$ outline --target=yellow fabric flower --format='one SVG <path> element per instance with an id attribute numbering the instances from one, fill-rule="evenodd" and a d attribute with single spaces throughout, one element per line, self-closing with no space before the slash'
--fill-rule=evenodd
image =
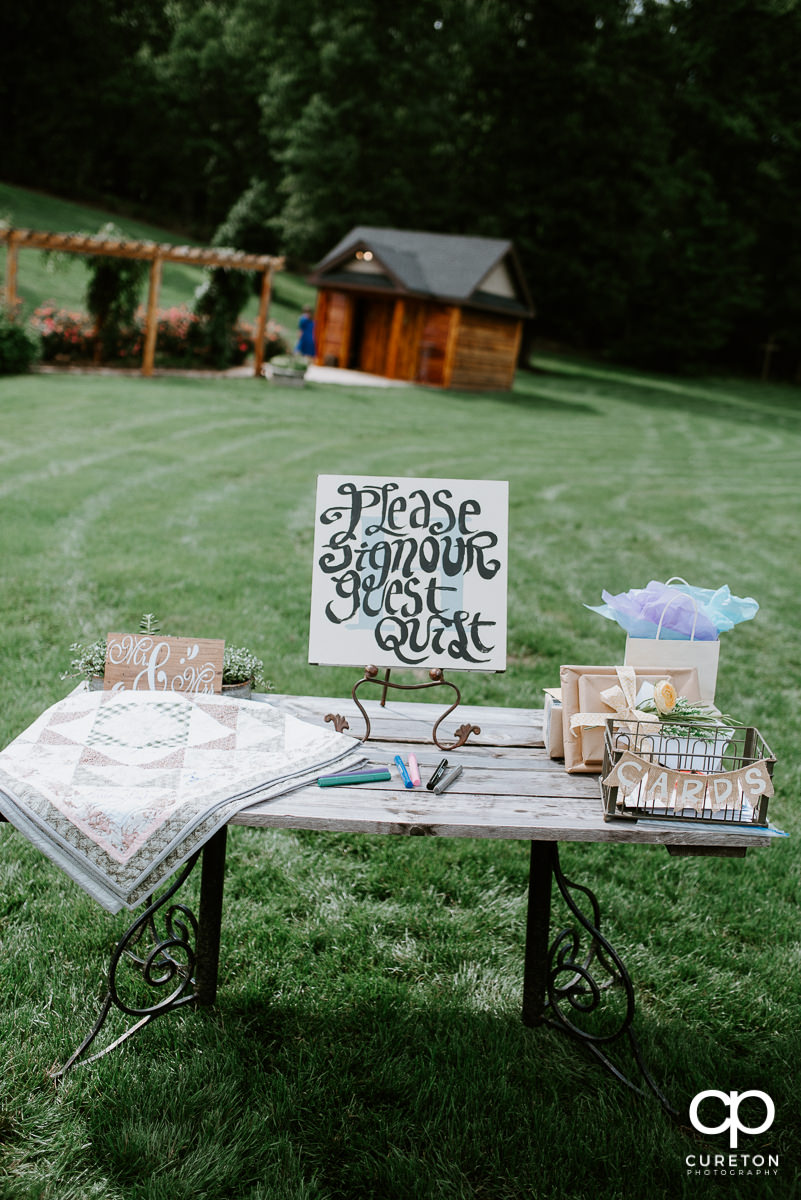
<path id="1" fill-rule="evenodd" d="M 654 685 L 653 699 L 658 712 L 663 715 L 670 714 L 674 709 L 677 702 L 678 696 L 675 688 L 669 680 L 663 679 Z"/>

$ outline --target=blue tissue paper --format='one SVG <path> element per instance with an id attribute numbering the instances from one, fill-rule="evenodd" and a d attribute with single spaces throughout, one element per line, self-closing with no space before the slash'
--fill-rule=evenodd
<path id="1" fill-rule="evenodd" d="M 711 641 L 718 639 L 720 633 L 732 629 L 736 624 L 754 617 L 760 607 L 752 597 L 741 598 L 733 595 L 727 585 L 712 589 L 694 587 L 682 581 L 680 585 L 651 580 L 646 587 L 614 595 L 602 590 L 603 605 L 586 607 L 619 624 L 629 636 L 638 638 Z"/>

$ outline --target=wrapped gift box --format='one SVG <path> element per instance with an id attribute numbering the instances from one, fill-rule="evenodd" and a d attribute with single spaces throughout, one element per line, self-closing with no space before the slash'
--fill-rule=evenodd
<path id="1" fill-rule="evenodd" d="M 546 751 L 550 757 L 560 759 L 564 757 L 563 723 L 562 716 L 561 689 L 557 688 L 544 689 L 545 693 L 544 710 L 544 724 L 543 728 Z"/>
<path id="2" fill-rule="evenodd" d="M 566 665 L 560 668 L 562 714 L 565 766 L 567 772 L 600 773 L 603 764 L 604 748 L 604 723 L 599 721 L 597 726 L 571 730 L 571 717 L 578 713 L 608 713 L 609 719 L 616 715 L 615 709 L 602 700 L 602 692 L 620 685 L 616 666 Z M 645 681 L 653 684 L 668 678 L 680 695 L 695 703 L 702 702 L 696 668 L 636 667 L 635 672 L 635 693 Z"/>

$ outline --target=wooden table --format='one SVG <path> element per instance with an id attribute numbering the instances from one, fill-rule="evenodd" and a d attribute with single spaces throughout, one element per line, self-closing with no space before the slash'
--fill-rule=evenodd
<path id="1" fill-rule="evenodd" d="M 389 699 L 383 708 L 378 701 L 364 701 L 372 731 L 362 750 L 371 764 L 391 764 L 396 754 L 417 756 L 424 784 L 443 755 L 464 769 L 459 779 L 443 794 L 403 787 L 395 770 L 390 782 L 331 788 L 311 786 L 241 811 L 230 823 L 255 828 L 322 830 L 370 834 L 515 839 L 530 842 L 530 867 L 521 1015 L 527 1026 L 549 1024 L 581 1041 L 617 1078 L 636 1091 L 642 1090 L 608 1055 L 612 1045 L 627 1043 L 638 1073 L 670 1114 L 676 1115 L 643 1063 L 633 1033 L 634 989 L 622 961 L 600 930 L 600 907 L 590 888 L 565 878 L 559 863 L 558 842 L 663 845 L 673 854 L 744 856 L 748 848 L 766 847 L 772 839 L 767 831 L 694 822 L 605 822 L 598 775 L 567 774 L 561 761 L 549 759 L 544 747 L 541 709 L 460 706 L 438 730 L 439 741 L 450 743 L 453 728 L 467 721 L 481 729 L 454 752 L 440 751 L 431 741 L 432 727 L 444 706 Z M 147 1021 L 184 1003 L 211 1004 L 216 999 L 226 840 L 225 828 L 204 847 L 196 947 L 187 949 L 188 964 L 178 965 L 166 983 L 178 982 L 168 998 L 149 1008 L 126 1007 L 115 993 L 113 959 L 106 1013 L 59 1074 L 69 1069 L 88 1048 L 113 1004 L 142 1019 L 102 1053 L 106 1053 Z M 365 724 L 353 700 L 273 695 L 257 698 L 281 706 L 303 720 L 322 724 L 329 714 L 339 713 L 348 721 L 348 733 L 361 738 Z M 194 859 L 163 897 L 139 917 L 115 951 L 117 961 L 159 909 L 164 910 L 194 864 Z M 614 991 L 620 1012 L 611 1030 L 588 1030 L 585 1023 Z M 554 881 L 569 913 L 569 923 L 551 943 L 551 901 Z M 175 937 L 166 953 L 162 948 L 160 962 L 173 961 Z"/>
<path id="2" fill-rule="evenodd" d="M 656 844 L 687 852 L 741 854 L 749 847 L 770 845 L 770 835 L 754 830 L 700 823 L 620 823 L 604 821 L 598 775 L 567 774 L 562 761 L 549 758 L 545 751 L 542 710 L 461 705 L 446 724 L 454 727 L 468 721 L 482 730 L 448 759 L 463 766 L 463 774 L 447 792 L 437 796 L 423 788 L 407 790 L 397 777 L 390 782 L 333 790 L 313 786 L 243 811 L 230 823 L 256 827 L 330 830 L 382 834 L 524 839 L 540 842 L 598 842 Z M 363 750 L 370 763 L 389 764 L 396 754 L 416 753 L 424 780 L 444 754 L 431 743 L 431 728 L 442 707 L 429 703 L 395 702 L 390 699 L 383 709 L 377 701 L 364 703 L 371 721 L 371 736 Z M 329 713 L 342 713 L 349 723 L 348 733 L 359 738 L 365 726 L 353 700 L 275 695 L 262 698 L 305 720 L 320 724 Z"/>

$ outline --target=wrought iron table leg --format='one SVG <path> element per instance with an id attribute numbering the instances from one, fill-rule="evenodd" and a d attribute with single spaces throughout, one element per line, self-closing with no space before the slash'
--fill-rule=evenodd
<path id="1" fill-rule="evenodd" d="M 108 990 L 93 1028 L 63 1066 L 50 1074 L 53 1079 L 60 1080 L 76 1065 L 85 1065 L 109 1053 L 157 1017 L 187 1005 L 212 1005 L 216 997 L 227 828 L 225 826 L 189 859 L 175 881 L 158 899 L 152 900 L 127 930 L 114 949 L 108 975 Z M 139 968 L 146 985 L 161 990 L 162 998 L 151 1004 L 130 1003 L 121 997 L 117 973 L 122 963 L 132 963 Z M 139 1019 L 121 1035 L 103 1049 L 85 1057 L 114 1007 Z M 170 903 L 192 871 L 202 853 L 199 919 L 183 902 Z M 166 933 L 161 935 L 156 928 L 156 919 L 163 919 Z M 147 936 L 151 944 L 145 949 L 138 949 Z"/>
<path id="2" fill-rule="evenodd" d="M 568 879 L 561 870 L 557 843 L 531 841 L 531 849 L 524 972 L 522 1020 L 528 1026 L 549 1025 L 581 1042 L 614 1077 L 642 1097 L 648 1094 L 610 1059 L 605 1050 L 622 1040 L 627 1043 L 641 1079 L 670 1116 L 677 1120 L 680 1116 L 656 1084 L 644 1062 L 632 1026 L 635 1009 L 634 987 L 621 959 L 600 931 L 600 908 L 594 894 L 587 888 Z M 613 987 L 623 992 L 623 1012 L 613 1015 L 612 1028 L 605 1032 L 592 1031 L 581 1027 L 576 1021 L 595 1014 Z M 549 945 L 552 886 L 554 882 L 575 923 L 562 929 Z M 572 892 L 580 892 L 589 906 L 591 917 L 582 911 Z M 582 949 L 582 940 L 588 943 L 587 949 Z M 603 975 L 600 983 L 594 973 Z"/>
<path id="3" fill-rule="evenodd" d="M 209 841 L 204 848 L 202 861 L 194 995 L 196 1004 L 211 1005 L 216 1001 L 219 960 L 221 923 L 222 919 L 224 878 L 227 838 L 227 826 L 223 826 Z"/>
<path id="4" fill-rule="evenodd" d="M 547 1005 L 547 993 L 549 962 L 548 958 L 551 906 L 553 843 L 531 841 L 524 972 L 522 1020 L 528 1026 L 536 1026 L 544 1022 Z"/>

